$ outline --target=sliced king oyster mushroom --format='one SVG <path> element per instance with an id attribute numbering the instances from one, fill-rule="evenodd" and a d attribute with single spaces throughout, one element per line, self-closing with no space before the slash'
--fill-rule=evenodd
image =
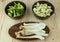
<path id="1" fill-rule="evenodd" d="M 21 24 L 20 29 L 22 29 L 21 31 L 15 32 L 16 38 L 21 38 L 21 33 L 23 38 L 26 38 L 26 37 L 23 37 L 24 35 L 31 35 L 31 34 L 36 34 L 34 36 L 30 36 L 34 38 L 38 38 L 42 40 L 45 39 L 44 36 L 48 36 L 48 34 L 46 34 L 46 31 L 42 30 L 45 29 L 46 25 L 45 23 L 28 23 L 29 24 L 25 23 L 23 24 L 23 26 Z M 30 38 L 29 36 L 26 36 Z M 23 28 L 23 29 L 22 28 Z"/>

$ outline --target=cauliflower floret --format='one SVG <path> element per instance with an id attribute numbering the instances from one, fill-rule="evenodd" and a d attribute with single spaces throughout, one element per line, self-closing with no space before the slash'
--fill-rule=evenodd
<path id="1" fill-rule="evenodd" d="M 35 8 L 33 8 L 34 13 L 39 16 L 43 17 L 50 16 L 50 14 L 53 10 L 52 11 L 51 6 L 46 5 L 48 4 L 43 4 L 37 3 L 35 6 Z"/>

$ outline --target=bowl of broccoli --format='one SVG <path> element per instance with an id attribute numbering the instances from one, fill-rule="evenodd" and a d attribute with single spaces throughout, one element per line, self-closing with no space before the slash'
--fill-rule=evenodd
<path id="1" fill-rule="evenodd" d="M 23 2 L 19 1 L 14 1 L 12 2 L 11 2 L 8 4 L 7 5 L 5 8 L 5 13 L 10 17 L 15 19 L 19 19 L 19 18 L 23 17 L 24 13 L 25 15 L 26 10 L 26 6 Z"/>
<path id="2" fill-rule="evenodd" d="M 50 2 L 46 1 L 37 1 L 37 2 L 33 4 L 32 9 L 33 12 L 35 16 L 39 18 L 40 19 L 46 19 L 51 16 L 54 12 L 54 7 Z"/>

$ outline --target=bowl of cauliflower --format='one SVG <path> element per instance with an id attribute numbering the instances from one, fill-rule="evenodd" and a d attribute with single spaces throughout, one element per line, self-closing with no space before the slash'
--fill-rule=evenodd
<path id="1" fill-rule="evenodd" d="M 32 9 L 33 12 L 35 16 L 39 18 L 40 19 L 45 19 L 51 16 L 54 12 L 54 7 L 50 2 L 46 1 L 37 1 L 37 2 L 33 4 Z"/>

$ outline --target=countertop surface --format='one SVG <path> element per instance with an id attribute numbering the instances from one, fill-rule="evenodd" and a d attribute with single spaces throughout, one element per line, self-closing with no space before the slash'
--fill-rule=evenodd
<path id="1" fill-rule="evenodd" d="M 32 12 L 32 6 L 36 1 L 40 1 L 38 0 L 19 0 L 17 1 L 21 1 L 25 3 L 27 8 L 27 10 L 24 16 L 22 16 L 24 17 L 18 20 L 11 19 L 11 18 L 7 16 L 5 12 L 5 8 L 8 3 L 12 1 L 15 1 L 13 0 L 0 0 L 0 42 L 60 42 L 60 0 L 46 0 L 44 1 L 49 1 L 50 2 L 54 5 L 55 9 L 55 12 L 52 16 L 45 20 L 41 20 L 35 17 Z M 23 22 L 30 22 L 28 21 L 32 22 L 30 21 L 37 22 L 42 22 L 46 23 L 50 30 L 49 36 L 44 40 L 17 40 L 9 36 L 8 31 L 11 26 L 18 23 Z M 39 0 L 41 1 L 43 0 Z"/>

